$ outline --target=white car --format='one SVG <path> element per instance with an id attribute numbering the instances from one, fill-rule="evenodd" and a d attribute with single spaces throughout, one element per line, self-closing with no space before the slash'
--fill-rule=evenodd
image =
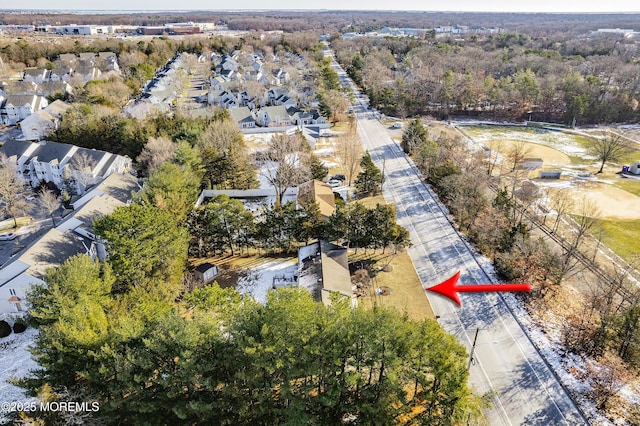
<path id="1" fill-rule="evenodd" d="M 7 232 L 9 233 L 1 233 L 0 236 L 0 241 L 8 241 L 13 240 L 18 236 L 13 233 Z"/>
<path id="2" fill-rule="evenodd" d="M 330 180 L 328 183 L 328 184 L 331 188 L 335 188 L 343 185 L 342 181 L 338 180 Z"/>

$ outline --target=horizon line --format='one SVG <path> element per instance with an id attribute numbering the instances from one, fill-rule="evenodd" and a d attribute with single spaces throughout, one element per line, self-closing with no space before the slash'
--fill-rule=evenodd
<path id="1" fill-rule="evenodd" d="M 425 13 L 468 13 L 473 14 L 477 13 L 490 14 L 552 14 L 589 15 L 600 14 L 604 15 L 619 14 L 640 14 L 640 10 L 634 11 L 584 11 L 580 12 L 570 11 L 492 11 L 470 10 L 428 10 L 406 9 L 344 9 L 322 8 L 290 9 L 279 8 L 263 9 L 250 8 L 242 9 L 205 9 L 201 8 L 187 9 L 88 9 L 78 10 L 74 9 L 12 8 L 1 8 L 0 13 L 7 12 L 12 13 L 17 12 L 40 13 L 52 13 L 89 14 L 98 12 L 121 13 L 173 13 L 180 12 L 184 13 L 197 12 L 303 12 L 358 12 Z"/>

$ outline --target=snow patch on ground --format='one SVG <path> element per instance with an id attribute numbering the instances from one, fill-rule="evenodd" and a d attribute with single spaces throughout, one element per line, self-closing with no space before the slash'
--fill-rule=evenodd
<path id="1" fill-rule="evenodd" d="M 470 133 L 474 141 L 480 143 L 498 139 L 513 140 L 520 140 L 550 147 L 570 156 L 575 156 L 587 159 L 594 159 L 581 144 L 576 141 L 577 136 L 559 131 L 553 131 L 542 129 L 523 129 L 493 126 L 484 128 L 480 127 L 475 127 L 472 129 L 465 129 L 466 132 Z"/>
<path id="2" fill-rule="evenodd" d="M 9 379 L 16 378 L 23 378 L 29 375 L 29 372 L 38 368 L 39 366 L 28 351 L 28 347 L 33 344 L 38 332 L 36 329 L 28 328 L 25 332 L 18 334 L 13 333 L 6 337 L 0 339 L 0 402 L 29 402 L 36 399 L 25 396 L 24 390 L 8 382 Z M 2 417 L 3 412 L 0 412 L 0 424 L 5 424 L 6 419 Z"/>
<path id="3" fill-rule="evenodd" d="M 335 148 L 331 147 L 323 147 L 325 148 L 320 148 L 313 151 L 314 154 L 319 157 L 329 157 L 334 155 L 335 153 Z"/>
<path id="4" fill-rule="evenodd" d="M 283 261 L 270 261 L 251 269 L 244 277 L 239 278 L 236 287 L 237 291 L 246 296 L 252 297 L 261 304 L 265 304 L 268 291 L 272 289 L 274 284 L 274 280 L 284 277 L 287 278 L 297 275 L 297 259 L 288 259 Z"/>

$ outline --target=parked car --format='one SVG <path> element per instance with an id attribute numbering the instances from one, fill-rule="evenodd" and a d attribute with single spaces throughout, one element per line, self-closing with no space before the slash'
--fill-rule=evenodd
<path id="1" fill-rule="evenodd" d="M 346 180 L 346 176 L 343 174 L 336 174 L 332 176 L 331 176 L 330 180 L 335 180 L 344 181 Z"/>
<path id="2" fill-rule="evenodd" d="M 8 241 L 13 240 L 18 236 L 13 233 L 7 232 L 9 233 L 1 233 L 0 236 L 0 241 Z"/>
<path id="3" fill-rule="evenodd" d="M 335 188 L 343 185 L 342 181 L 336 180 L 330 180 L 328 183 L 328 184 L 331 188 Z"/>

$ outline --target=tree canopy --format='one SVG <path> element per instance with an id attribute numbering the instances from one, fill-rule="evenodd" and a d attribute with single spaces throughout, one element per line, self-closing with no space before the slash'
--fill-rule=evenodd
<path id="1" fill-rule="evenodd" d="M 479 405 L 467 386 L 466 351 L 451 335 L 445 334 L 434 320 L 412 321 L 395 310 L 378 307 L 370 310 L 353 309 L 345 299 L 335 296 L 330 306 L 315 302 L 305 289 L 292 288 L 269 291 L 265 306 L 243 297 L 233 290 L 210 286 L 188 293 L 180 305 L 159 310 L 145 321 L 131 323 L 128 317 L 135 317 L 141 306 L 129 306 L 133 311 L 109 308 L 119 303 L 120 296 L 110 292 L 111 274 L 85 255 L 70 260 L 48 277 L 49 286 L 37 286 L 29 297 L 41 331 L 32 352 L 43 368 L 34 379 L 23 381 L 23 385 L 35 391 L 46 389 L 55 394 L 88 395 L 100 403 L 100 411 L 91 414 L 95 421 L 113 424 L 340 424 L 346 421 L 362 424 L 456 424 L 478 409 Z M 123 334 L 123 324 L 135 324 L 135 334 Z M 48 414 L 35 412 L 25 414 L 35 418 Z"/>

